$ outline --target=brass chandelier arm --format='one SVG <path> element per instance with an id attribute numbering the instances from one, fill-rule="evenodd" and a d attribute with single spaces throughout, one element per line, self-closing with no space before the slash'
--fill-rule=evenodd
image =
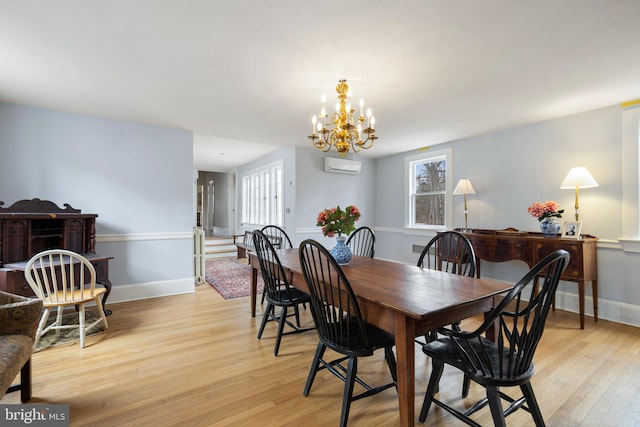
<path id="1" fill-rule="evenodd" d="M 313 144 L 315 148 L 322 150 L 324 152 L 328 152 L 331 148 L 331 144 L 318 137 L 315 133 L 307 137 L 312 140 L 312 144 Z"/>
<path id="2" fill-rule="evenodd" d="M 374 141 L 379 138 L 371 133 L 367 133 L 367 138 L 364 140 L 359 139 L 357 133 L 354 129 L 351 129 L 342 136 L 338 135 L 334 132 L 326 131 L 320 131 L 319 134 L 313 134 L 307 137 L 312 140 L 314 147 L 323 151 L 323 152 L 327 152 L 334 146 L 338 152 L 345 153 L 352 149 L 354 153 L 357 153 L 363 149 L 369 149 L 374 145 Z"/>

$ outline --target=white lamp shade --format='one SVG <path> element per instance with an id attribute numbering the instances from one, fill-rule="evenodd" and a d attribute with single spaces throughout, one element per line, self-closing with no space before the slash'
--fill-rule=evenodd
<path id="1" fill-rule="evenodd" d="M 476 194 L 475 190 L 472 185 L 470 181 L 467 179 L 460 179 L 457 184 L 453 192 L 454 195 L 471 194 Z"/>
<path id="2" fill-rule="evenodd" d="M 600 185 L 597 182 L 585 167 L 576 167 L 571 169 L 565 178 L 560 187 L 562 189 L 588 188 L 597 187 Z"/>

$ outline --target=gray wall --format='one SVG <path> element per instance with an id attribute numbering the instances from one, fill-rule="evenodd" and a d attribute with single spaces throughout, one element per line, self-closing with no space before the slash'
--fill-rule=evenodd
<path id="1" fill-rule="evenodd" d="M 192 241 L 191 232 L 193 223 L 192 134 L 188 131 L 0 103 L 0 198 L 7 206 L 18 200 L 36 198 L 50 200 L 61 206 L 66 202 L 85 213 L 97 213 L 97 253 L 114 257 L 110 264 L 110 277 L 114 287 L 110 300 L 114 301 L 174 293 L 193 291 Z"/>
<path id="2" fill-rule="evenodd" d="M 329 248 L 335 246 L 335 238 L 325 238 L 321 232 L 321 227 L 316 226 L 316 219 L 319 212 L 324 209 L 334 207 L 338 205 L 343 208 L 349 205 L 356 205 L 360 210 L 362 215 L 356 226 L 368 226 L 373 227 L 375 223 L 375 192 L 376 162 L 372 159 L 355 155 L 346 157 L 362 162 L 362 172 L 356 175 L 337 174 L 324 172 L 324 157 L 338 157 L 334 151 L 326 153 L 313 148 L 297 148 L 296 153 L 296 179 L 297 185 L 296 206 L 297 210 L 296 239 L 298 243 L 308 237 L 319 241 Z"/>
<path id="3" fill-rule="evenodd" d="M 622 116 L 620 107 L 615 106 L 585 113 L 514 128 L 436 146 L 432 149 L 452 147 L 454 183 L 461 178 L 470 179 L 478 194 L 468 196 L 469 227 L 493 229 L 512 227 L 522 230 L 539 231 L 538 221 L 527 213 L 528 206 L 535 201 L 556 200 L 565 210 L 562 220 L 574 220 L 574 191 L 558 188 L 569 169 L 576 166 L 586 166 L 599 183 L 600 187 L 580 190 L 580 219 L 583 223 L 582 233 L 598 236 L 599 292 L 599 317 L 640 325 L 640 293 L 635 280 L 640 274 L 640 254 L 624 252 L 617 239 L 623 236 L 622 225 L 622 147 L 621 138 Z M 408 231 L 403 228 L 404 196 L 404 159 L 415 151 L 380 159 L 377 163 L 375 216 L 377 237 L 376 256 L 411 263 L 419 256 L 411 251 L 412 244 L 424 245 L 433 234 Z M 528 268 L 520 260 L 504 263 L 483 263 L 482 275 L 516 281 Z M 561 283 L 557 300 L 560 306 L 577 311 L 577 284 Z M 462 227 L 464 223 L 462 196 L 453 196 L 454 227 Z M 587 284 L 587 313 L 592 313 L 591 290 Z"/>

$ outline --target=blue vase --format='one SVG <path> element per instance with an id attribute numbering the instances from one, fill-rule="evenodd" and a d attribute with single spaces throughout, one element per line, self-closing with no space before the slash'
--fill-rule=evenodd
<path id="1" fill-rule="evenodd" d="M 551 218 L 546 218 L 540 222 L 540 227 L 542 232 L 545 237 L 556 237 L 560 232 L 560 224 L 557 218 L 553 217 L 549 217 Z"/>
<path id="2" fill-rule="evenodd" d="M 330 252 L 333 257 L 339 265 L 344 265 L 348 264 L 352 257 L 352 253 L 349 247 L 345 243 L 346 237 L 341 235 L 336 237 L 337 244 L 332 248 Z"/>

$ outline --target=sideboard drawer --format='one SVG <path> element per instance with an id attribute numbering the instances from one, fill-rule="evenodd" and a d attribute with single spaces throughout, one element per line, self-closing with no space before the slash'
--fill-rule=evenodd
<path id="1" fill-rule="evenodd" d="M 496 238 L 492 239 L 476 238 L 472 235 L 467 235 L 473 246 L 475 253 L 478 258 L 488 260 L 494 262 L 502 262 L 517 259 L 528 262 L 532 255 L 532 247 L 530 242 L 507 238 Z"/>
<path id="2" fill-rule="evenodd" d="M 560 243 L 549 242 L 544 244 L 538 243 L 536 245 L 537 257 L 537 261 L 541 260 L 546 256 L 557 250 L 562 249 L 566 250 L 569 253 L 570 257 L 569 261 L 562 275 L 562 280 L 573 279 L 579 279 L 585 277 L 583 266 L 582 258 L 580 255 L 580 246 L 576 244 L 576 245 L 566 242 Z"/>

